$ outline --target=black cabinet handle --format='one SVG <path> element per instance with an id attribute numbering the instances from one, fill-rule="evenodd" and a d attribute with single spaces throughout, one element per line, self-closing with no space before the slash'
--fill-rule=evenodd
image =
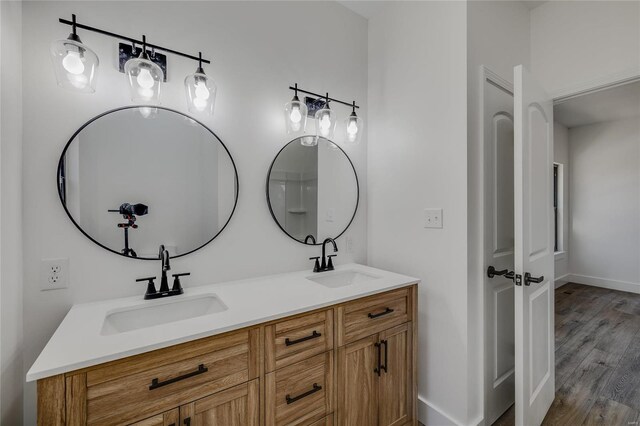
<path id="1" fill-rule="evenodd" d="M 188 418 L 185 418 L 183 422 L 186 426 L 190 426 L 191 425 L 191 421 L 190 417 L 186 417 Z"/>
<path id="2" fill-rule="evenodd" d="M 382 368 L 381 361 L 381 343 L 375 343 L 374 345 L 377 349 L 377 366 L 378 367 L 374 368 L 374 372 L 379 376 L 381 375 Z"/>
<path id="3" fill-rule="evenodd" d="M 161 382 L 156 378 L 152 379 L 152 382 L 148 389 L 151 390 L 171 384 L 194 376 L 202 374 L 208 371 L 208 368 L 203 365 L 205 364 L 200 364 L 196 370 L 192 372 Z"/>
<path id="4" fill-rule="evenodd" d="M 382 346 L 383 344 L 384 346 L 384 364 L 379 367 L 381 368 L 379 369 L 384 370 L 385 373 L 389 371 L 387 370 L 388 362 L 388 342 L 387 340 L 383 340 L 380 342 Z"/>
<path id="5" fill-rule="evenodd" d="M 311 335 L 300 338 L 296 340 L 292 340 L 288 338 L 285 339 L 285 345 L 288 346 L 294 345 L 300 343 L 313 339 L 317 338 L 322 336 L 322 334 L 314 330 Z"/>
<path id="6" fill-rule="evenodd" d="M 288 393 L 285 398 L 287 404 L 291 404 L 299 400 L 315 393 L 321 390 L 323 386 L 321 386 L 316 383 L 314 383 L 312 389 L 297 396 L 293 397 L 291 397 Z"/>
<path id="7" fill-rule="evenodd" d="M 544 276 L 537 277 L 533 277 L 529 272 L 525 273 L 524 282 L 526 286 L 529 286 L 531 282 L 532 283 L 540 283 L 544 280 Z"/>
<path id="8" fill-rule="evenodd" d="M 370 313 L 368 315 L 369 318 L 372 319 L 380 317 L 388 314 L 394 312 L 394 310 L 388 307 L 384 310 L 385 311 L 376 314 Z"/>

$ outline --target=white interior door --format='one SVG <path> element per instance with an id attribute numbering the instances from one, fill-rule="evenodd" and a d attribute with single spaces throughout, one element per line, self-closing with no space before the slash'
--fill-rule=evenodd
<path id="1" fill-rule="evenodd" d="M 514 270 L 514 127 L 513 115 L 514 99 L 511 84 L 484 68 L 482 74 L 482 132 L 485 156 L 484 205 L 484 269 L 494 268 L 496 273 L 484 274 L 485 344 L 485 424 L 493 424 L 514 402 L 515 371 L 514 356 L 514 280 L 504 276 Z"/>
<path id="2" fill-rule="evenodd" d="M 554 398 L 555 389 L 554 344 L 554 294 L 553 279 L 554 273 L 552 180 L 553 164 L 553 112 L 552 101 L 535 82 L 522 65 L 514 68 L 514 168 L 515 252 L 514 256 L 516 277 L 515 296 L 515 381 L 516 425 L 536 426 L 541 424 Z"/>

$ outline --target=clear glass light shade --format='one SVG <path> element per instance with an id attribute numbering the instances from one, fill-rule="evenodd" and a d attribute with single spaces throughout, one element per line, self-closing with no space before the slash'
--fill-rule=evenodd
<path id="1" fill-rule="evenodd" d="M 363 128 L 364 124 L 362 119 L 356 115 L 351 114 L 345 121 L 346 142 L 355 144 L 359 142 L 363 132 Z"/>
<path id="2" fill-rule="evenodd" d="M 189 75 L 185 78 L 185 88 L 188 106 L 188 110 L 193 113 L 212 115 L 214 110 L 217 88 L 213 80 L 203 73 L 196 72 L 196 73 Z"/>
<path id="3" fill-rule="evenodd" d="M 323 137 L 328 139 L 332 139 L 334 134 L 336 123 L 336 118 L 334 113 L 330 108 L 324 108 L 317 111 L 315 115 L 316 127 L 316 134 Z"/>
<path id="4" fill-rule="evenodd" d="M 71 90 L 88 93 L 95 92 L 99 60 L 96 54 L 89 48 L 80 42 L 75 40 L 67 39 L 53 42 L 51 46 L 51 56 L 58 85 Z"/>
<path id="5" fill-rule="evenodd" d="M 148 59 L 142 57 L 145 54 L 141 54 L 141 57 L 130 59 L 125 64 L 125 72 L 130 88 L 131 97 L 132 101 L 142 103 L 157 104 L 159 100 L 161 82 L 163 81 L 164 77 L 163 71 L 159 66 Z"/>
<path id="6" fill-rule="evenodd" d="M 297 96 L 285 105 L 284 114 L 285 121 L 287 132 L 287 134 L 303 133 L 306 129 L 308 109 L 304 102 L 298 101 Z"/>

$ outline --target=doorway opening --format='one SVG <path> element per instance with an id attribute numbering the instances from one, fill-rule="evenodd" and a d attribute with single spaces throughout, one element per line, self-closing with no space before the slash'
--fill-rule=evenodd
<path id="1" fill-rule="evenodd" d="M 640 281 L 640 80 L 560 100 L 554 104 L 554 148 L 552 174 L 553 221 L 555 340 L 555 398 L 542 424 L 591 424 L 626 425 L 640 423 Z M 504 218 L 513 214 L 513 118 L 513 90 L 509 83 L 485 80 L 483 107 L 485 154 L 485 261 L 498 271 L 513 270 L 513 219 Z M 514 392 L 514 284 L 508 279 L 485 279 L 485 420 L 487 424 L 515 425 Z"/>

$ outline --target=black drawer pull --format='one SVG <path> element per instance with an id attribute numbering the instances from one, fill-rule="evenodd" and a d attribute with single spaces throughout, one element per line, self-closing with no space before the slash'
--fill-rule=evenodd
<path id="1" fill-rule="evenodd" d="M 288 393 L 285 398 L 287 404 L 290 404 L 315 393 L 321 390 L 323 386 L 321 386 L 316 383 L 314 383 L 312 389 L 306 392 L 294 397 L 291 397 Z"/>
<path id="2" fill-rule="evenodd" d="M 296 340 L 291 340 L 288 338 L 285 339 L 285 345 L 288 346 L 294 345 L 300 343 L 305 342 L 305 341 L 320 337 L 322 336 L 322 334 L 314 330 L 311 335 L 300 338 Z"/>
<path id="3" fill-rule="evenodd" d="M 387 370 L 388 364 L 388 342 L 387 340 L 383 340 L 379 343 L 382 345 L 384 345 L 384 365 L 381 365 L 380 368 L 382 371 L 383 369 L 386 374 L 389 371 Z"/>
<path id="4" fill-rule="evenodd" d="M 202 374 L 208 371 L 208 368 L 203 365 L 205 364 L 200 364 L 197 370 L 162 382 L 157 378 L 152 379 L 152 382 L 148 389 L 151 390 L 171 384 L 194 376 Z"/>
<path id="5" fill-rule="evenodd" d="M 395 310 L 388 307 L 384 310 L 385 311 L 376 314 L 370 313 L 368 315 L 369 318 L 372 319 L 380 317 L 391 313 Z"/>

